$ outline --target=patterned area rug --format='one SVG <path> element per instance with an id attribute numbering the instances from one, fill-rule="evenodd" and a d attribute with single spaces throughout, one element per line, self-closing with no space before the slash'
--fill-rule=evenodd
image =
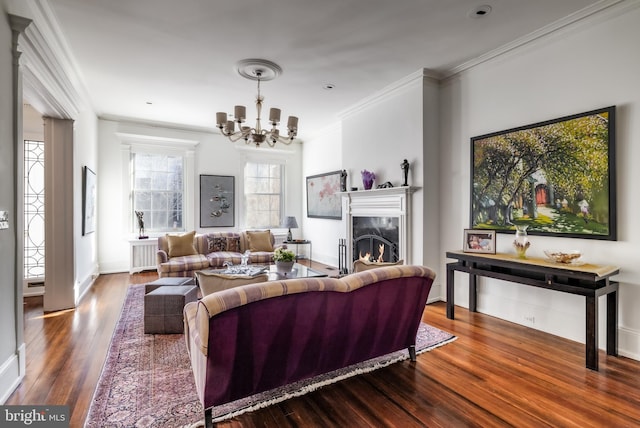
<path id="1" fill-rule="evenodd" d="M 144 285 L 130 285 L 120 319 L 116 327 L 104 367 L 84 427 L 175 427 L 202 426 L 203 410 L 197 396 L 183 335 L 144 335 L 143 326 Z M 214 408 L 214 421 L 218 422 L 313 391 L 323 386 L 363 373 L 369 372 L 409 358 L 408 351 L 402 350 L 330 373 L 288 385 Z M 457 338 L 452 335 L 423 323 L 419 327 L 416 343 L 417 353 L 422 353 L 451 342 Z"/>

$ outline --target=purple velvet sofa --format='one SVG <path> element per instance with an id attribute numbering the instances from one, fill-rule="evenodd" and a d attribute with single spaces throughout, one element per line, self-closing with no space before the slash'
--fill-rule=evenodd
<path id="1" fill-rule="evenodd" d="M 431 269 L 421 266 L 393 266 L 379 268 L 349 275 L 341 278 L 309 278 L 251 284 L 214 293 L 184 306 L 185 336 L 193 370 L 198 394 L 205 410 L 205 424 L 210 427 L 212 407 L 403 349 L 409 349 L 411 359 L 415 362 L 415 343 L 417 331 L 435 275 Z"/>

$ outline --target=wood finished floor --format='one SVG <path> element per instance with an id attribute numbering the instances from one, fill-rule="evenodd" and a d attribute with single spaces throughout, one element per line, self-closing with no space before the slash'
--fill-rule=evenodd
<path id="1" fill-rule="evenodd" d="M 610 357 L 600 350 L 600 372 L 595 372 L 584 368 L 584 345 L 457 307 L 455 320 L 446 319 L 444 302 L 427 306 L 422 320 L 459 337 L 455 342 L 419 356 L 416 363 L 404 362 L 328 386 L 320 390 L 219 424 L 226 427 L 480 427 L 640 427 L 640 362 L 622 357 Z M 101 371 L 114 327 L 118 319 L 128 284 L 147 282 L 156 278 L 155 273 L 101 275 L 76 310 L 43 314 L 41 298 L 25 298 L 25 339 L 27 347 L 27 370 L 25 379 L 5 404 L 68 404 L 71 409 L 71 427 L 82 427 Z M 322 270 L 325 266 L 315 263 L 314 268 Z"/>

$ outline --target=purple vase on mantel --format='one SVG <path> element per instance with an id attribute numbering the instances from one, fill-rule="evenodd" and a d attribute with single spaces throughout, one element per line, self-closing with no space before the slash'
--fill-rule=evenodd
<path id="1" fill-rule="evenodd" d="M 372 188 L 375 177 L 376 179 L 375 173 L 365 170 L 361 171 L 361 172 L 363 184 L 365 190 L 369 190 Z"/>

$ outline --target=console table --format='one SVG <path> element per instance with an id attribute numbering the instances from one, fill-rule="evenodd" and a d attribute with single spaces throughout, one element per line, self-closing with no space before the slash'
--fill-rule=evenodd
<path id="1" fill-rule="evenodd" d="M 565 265 L 538 258 L 519 259 L 513 254 L 497 254 L 467 253 L 460 251 L 446 252 L 447 258 L 458 260 L 447 264 L 447 318 L 454 319 L 454 271 L 469 273 L 469 310 L 473 312 L 477 311 L 477 276 L 483 276 L 573 294 L 585 296 L 586 300 L 586 367 L 593 370 L 598 370 L 598 297 L 607 295 L 607 320 L 606 331 L 607 339 L 606 350 L 608 355 L 617 355 L 617 318 L 618 282 L 610 280 L 610 277 L 619 273 L 619 267 L 588 264 L 581 265 L 573 264 Z"/>

